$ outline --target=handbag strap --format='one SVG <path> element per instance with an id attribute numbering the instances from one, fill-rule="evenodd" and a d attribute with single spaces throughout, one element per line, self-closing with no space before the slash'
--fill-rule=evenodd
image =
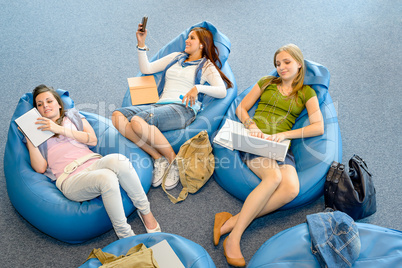
<path id="1" fill-rule="evenodd" d="M 328 176 L 326 181 L 330 181 L 328 192 L 328 197 L 327 202 L 329 203 L 325 205 L 328 207 L 330 207 L 336 209 L 333 207 L 334 203 L 334 199 L 338 189 L 338 184 L 341 177 L 344 171 L 344 167 L 345 168 L 343 164 L 335 162 L 336 164 L 336 169 L 334 162 L 331 167 L 332 171 L 332 175 L 330 178 L 330 180 L 328 180 Z"/>
<path id="2" fill-rule="evenodd" d="M 337 185 L 338 184 L 341 177 L 345 169 L 345 166 L 344 165 L 340 163 L 338 166 L 338 167 L 335 173 L 333 182 Z"/>
<path id="3" fill-rule="evenodd" d="M 357 155 L 353 155 L 353 156 L 349 161 L 349 169 L 355 169 L 353 165 L 353 163 L 355 163 L 366 171 L 369 175 L 370 176 L 372 176 L 368 169 L 368 167 L 366 163 L 362 158 Z"/>
<path id="4" fill-rule="evenodd" d="M 339 164 L 338 162 L 334 161 L 333 161 L 327 174 L 326 181 L 331 181 L 335 171 L 337 168 Z"/>

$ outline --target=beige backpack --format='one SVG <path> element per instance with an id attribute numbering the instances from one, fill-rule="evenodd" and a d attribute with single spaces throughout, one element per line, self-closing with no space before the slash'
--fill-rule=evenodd
<path id="1" fill-rule="evenodd" d="M 88 260 L 93 258 L 97 258 L 103 265 L 99 267 L 108 268 L 126 268 L 139 267 L 160 268 L 154 257 L 153 252 L 151 248 L 148 248 L 142 243 L 130 248 L 126 255 L 116 256 L 113 254 L 106 252 L 104 252 L 99 248 L 92 251 L 87 259 Z"/>
<path id="2" fill-rule="evenodd" d="M 192 138 L 186 141 L 181 147 L 176 157 L 166 171 L 163 176 L 162 188 L 167 194 L 170 200 L 175 203 L 185 200 L 189 193 L 196 193 L 210 178 L 214 171 L 215 165 L 215 161 L 207 131 L 202 131 Z M 175 161 L 178 166 L 181 185 L 182 183 L 183 188 L 177 199 L 165 190 L 165 181 L 171 166 Z"/>

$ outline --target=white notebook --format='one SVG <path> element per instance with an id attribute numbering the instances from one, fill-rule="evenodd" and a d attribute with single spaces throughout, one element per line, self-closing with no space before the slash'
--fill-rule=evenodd
<path id="1" fill-rule="evenodd" d="M 34 123 L 38 121 L 37 118 L 42 117 L 39 112 L 36 108 L 33 108 L 21 116 L 16 119 L 15 120 L 15 121 L 24 134 L 32 143 L 35 147 L 37 147 L 48 139 L 54 135 L 54 133 L 50 131 L 44 131 L 37 129 L 40 125 Z"/>
<path id="2" fill-rule="evenodd" d="M 251 153 L 273 159 L 280 161 L 284 161 L 290 144 L 290 140 L 285 140 L 279 143 L 273 141 L 251 136 L 247 134 L 234 132 L 232 135 L 233 148 L 242 151 Z"/>
<path id="3" fill-rule="evenodd" d="M 150 247 L 153 251 L 153 255 L 160 268 L 185 268 L 185 267 L 171 247 L 167 240 L 162 240 L 162 241 Z"/>
<path id="4" fill-rule="evenodd" d="M 228 119 L 227 118 L 224 124 L 215 137 L 213 141 L 213 142 L 222 146 L 228 149 L 233 150 L 232 135 L 233 132 L 241 132 L 244 127 L 242 123 Z"/>
<path id="5" fill-rule="evenodd" d="M 270 158 L 281 161 L 285 159 L 290 142 L 290 140 L 285 140 L 280 143 L 260 138 L 254 137 L 249 135 L 249 130 L 245 128 L 243 124 L 239 122 L 228 119 L 226 119 L 225 123 L 214 138 L 214 142 L 218 144 L 231 150 L 235 149 L 238 150 L 255 154 Z"/>

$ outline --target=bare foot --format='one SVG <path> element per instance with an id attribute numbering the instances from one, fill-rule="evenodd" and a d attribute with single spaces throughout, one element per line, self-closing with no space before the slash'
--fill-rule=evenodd
<path id="1" fill-rule="evenodd" d="M 150 213 L 149 213 L 145 215 L 144 216 L 141 212 L 142 217 L 144 221 L 145 226 L 149 229 L 151 230 L 156 228 L 157 226 L 157 222 L 152 213 L 151 211 Z"/>
<path id="2" fill-rule="evenodd" d="M 237 219 L 237 215 L 235 215 L 228 219 L 222 226 L 220 230 L 220 232 L 221 236 L 222 236 L 232 231 L 236 223 Z"/>

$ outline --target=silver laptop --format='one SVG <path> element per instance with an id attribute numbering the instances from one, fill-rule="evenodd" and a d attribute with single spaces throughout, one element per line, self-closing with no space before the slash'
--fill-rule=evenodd
<path id="1" fill-rule="evenodd" d="M 284 161 L 287 153 L 288 147 L 289 149 L 290 140 L 285 140 L 280 143 L 264 139 L 251 136 L 246 133 L 239 133 L 233 132 L 232 137 L 233 149 L 251 153 L 280 161 Z"/>

